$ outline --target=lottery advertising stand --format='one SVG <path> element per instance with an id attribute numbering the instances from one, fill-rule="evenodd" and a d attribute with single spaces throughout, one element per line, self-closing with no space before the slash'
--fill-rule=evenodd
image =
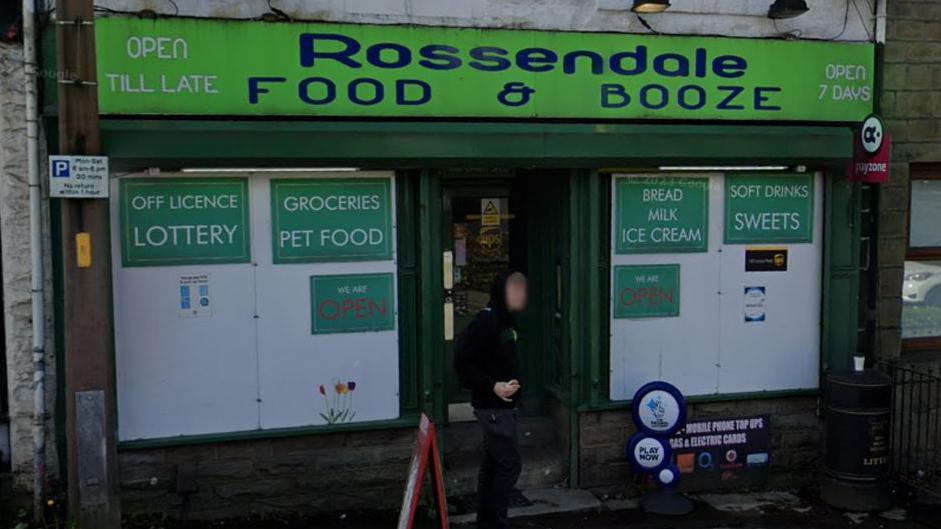
<path id="1" fill-rule="evenodd" d="M 692 511 L 693 505 L 689 499 L 675 490 L 680 478 L 680 473 L 677 467 L 672 461 L 672 452 L 669 440 L 686 422 L 686 403 L 681 393 L 674 385 L 661 381 L 655 381 L 642 386 L 635 394 L 632 400 L 632 417 L 638 431 L 629 441 L 627 449 L 627 458 L 637 472 L 651 476 L 658 486 L 657 490 L 644 496 L 641 500 L 641 506 L 646 512 L 669 515 L 683 515 Z"/>

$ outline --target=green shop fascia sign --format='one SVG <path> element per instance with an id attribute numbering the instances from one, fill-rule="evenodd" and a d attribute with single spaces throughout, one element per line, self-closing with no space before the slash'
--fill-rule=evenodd
<path id="1" fill-rule="evenodd" d="M 614 304 L 613 311 L 615 319 L 626 319 L 668 317 L 677 317 L 680 313 L 680 264 L 663 264 L 661 265 L 638 265 L 618 266 L 614 267 Z"/>
<path id="2" fill-rule="evenodd" d="M 251 259 L 248 189 L 247 178 L 127 178 L 120 181 L 120 219 L 122 264 L 127 267 L 202 264 L 245 263 Z"/>
<path id="3" fill-rule="evenodd" d="M 708 250 L 709 178 L 661 177 L 630 177 L 615 179 L 617 206 L 616 210 L 615 247 L 616 254 L 651 253 L 704 252 Z"/>
<path id="4" fill-rule="evenodd" d="M 252 21 L 107 16 L 96 20 L 96 42 L 101 114 L 222 115 L 295 115 L 373 117 L 531 118 L 596 119 L 660 119 L 860 121 L 872 111 L 874 48 L 871 44 L 704 37 L 320 23 L 272 23 Z"/>
<path id="5" fill-rule="evenodd" d="M 392 236 L 391 181 L 386 178 L 355 179 L 276 179 L 271 181 L 273 262 L 277 264 L 331 261 L 386 260 L 392 257 Z"/>
<path id="6" fill-rule="evenodd" d="M 393 288 L 393 275 L 389 273 L 372 274 L 310 276 L 311 306 L 311 334 L 322 334 L 378 331 L 395 329 L 395 306 Z"/>
<path id="7" fill-rule="evenodd" d="M 762 174 L 727 174 L 725 178 L 725 214 L 724 239 L 726 244 L 773 243 L 810 243 L 813 238 L 814 208 L 814 180 L 812 174 L 790 174 L 784 175 Z"/>

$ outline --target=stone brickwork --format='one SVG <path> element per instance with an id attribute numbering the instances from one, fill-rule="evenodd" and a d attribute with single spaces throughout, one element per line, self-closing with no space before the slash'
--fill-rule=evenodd
<path id="1" fill-rule="evenodd" d="M 889 184 L 881 186 L 879 198 L 878 264 L 877 353 L 881 358 L 894 358 L 900 354 L 901 344 L 901 289 L 907 240 L 907 220 L 910 164 L 928 162 L 941 163 L 941 0 L 892 0 L 887 3 L 887 32 L 885 50 L 884 85 L 882 100 L 882 112 L 893 141 L 892 163 Z"/>
<path id="2" fill-rule="evenodd" d="M 0 43 L 0 254 L 2 258 L 3 307 L 9 390 L 13 488 L 20 493 L 32 490 L 34 417 L 33 406 L 32 313 L 31 296 L 29 214 L 23 63 L 23 50 L 20 44 Z M 43 200 L 43 224 L 46 228 L 43 239 L 46 273 L 46 398 L 47 418 L 54 414 L 55 392 L 55 358 L 53 353 L 51 265 L 49 239 L 48 200 Z M 53 420 L 46 420 L 47 446 L 47 477 L 54 478 L 57 473 Z"/>
<path id="3" fill-rule="evenodd" d="M 207 444 L 175 447 L 124 450 L 119 455 L 122 508 L 125 515 L 165 515 L 171 518 L 184 516 L 188 519 L 222 519 L 281 511 L 299 514 L 360 508 L 371 509 L 394 509 L 400 504 L 409 460 L 415 439 L 415 428 L 396 429 Z"/>
<path id="4" fill-rule="evenodd" d="M 771 414 L 772 449 L 769 487 L 804 485 L 813 479 L 819 464 L 822 422 L 817 415 L 817 399 L 813 397 L 793 397 L 787 398 L 691 404 L 688 411 L 689 421 L 707 418 L 729 418 L 765 414 Z M 626 459 L 626 448 L 628 441 L 635 431 L 629 410 L 582 413 L 580 420 L 579 477 L 581 487 L 613 491 L 620 491 L 633 482 L 631 468 Z"/>

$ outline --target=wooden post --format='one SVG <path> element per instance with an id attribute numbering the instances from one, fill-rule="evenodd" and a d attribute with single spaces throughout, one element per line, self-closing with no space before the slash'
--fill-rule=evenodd
<path id="1" fill-rule="evenodd" d="M 67 411 L 66 436 L 68 440 L 68 487 L 71 518 L 79 529 L 120 529 L 115 432 L 115 395 L 112 354 L 113 344 L 111 318 L 109 215 L 108 201 L 100 199 L 61 199 L 61 212 L 63 269 L 65 382 Z M 101 151 L 98 117 L 98 101 L 93 0 L 56 0 L 56 18 L 59 150 L 61 154 L 98 155 Z M 76 234 L 89 233 L 91 241 L 91 266 L 78 268 L 76 256 Z"/>

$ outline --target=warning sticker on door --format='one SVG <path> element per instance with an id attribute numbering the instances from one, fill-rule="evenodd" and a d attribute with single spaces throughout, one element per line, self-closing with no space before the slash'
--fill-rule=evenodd
<path id="1" fill-rule="evenodd" d="M 481 200 L 481 226 L 499 226 L 501 220 L 500 199 L 496 198 L 485 198 Z"/>
<path id="2" fill-rule="evenodd" d="M 181 318 L 204 317 L 212 316 L 212 307 L 209 284 L 210 285 L 209 274 L 179 275 L 179 313 Z"/>

